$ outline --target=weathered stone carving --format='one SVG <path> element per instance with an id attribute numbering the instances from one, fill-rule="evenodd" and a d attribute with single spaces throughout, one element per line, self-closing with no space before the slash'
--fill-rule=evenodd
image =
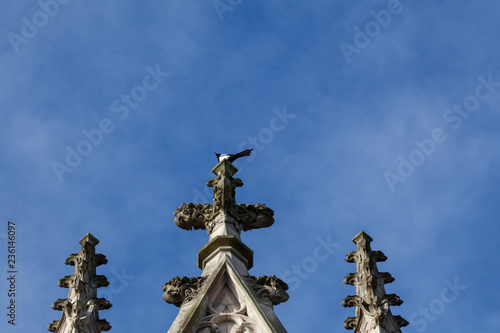
<path id="1" fill-rule="evenodd" d="M 254 205 L 248 204 L 238 204 L 236 207 L 236 216 L 237 220 L 241 222 L 243 231 L 246 231 L 254 229 L 265 228 L 270 227 L 274 222 L 274 211 L 263 204 L 258 204 Z"/>
<path id="2" fill-rule="evenodd" d="M 383 252 L 381 251 L 371 251 L 372 255 L 372 259 L 377 262 L 383 262 L 387 260 L 387 258 Z M 359 252 L 355 251 L 347 254 L 345 260 L 346 262 L 355 263 L 356 261 L 356 256 L 359 254 L 357 253 Z"/>
<path id="3" fill-rule="evenodd" d="M 236 187 L 242 187 L 243 183 L 241 179 L 232 177 L 233 174 L 231 169 L 227 168 L 223 168 L 223 169 L 219 171 L 217 177 L 211 179 L 205 184 L 209 187 L 213 187 L 213 208 L 214 212 L 221 212 L 228 213 L 234 216 L 236 203 L 235 196 L 236 192 L 235 191 Z"/>
<path id="4" fill-rule="evenodd" d="M 382 323 L 388 310 L 389 310 L 389 306 L 397 306 L 402 304 L 403 302 L 398 296 L 394 294 L 384 295 L 383 297 L 373 296 L 368 302 L 360 296 L 347 296 L 341 304 L 345 307 L 357 307 L 361 309 L 365 315 L 374 318 L 376 323 L 378 324 Z"/>
<path id="5" fill-rule="evenodd" d="M 92 299 L 88 301 L 86 305 L 80 302 L 73 303 L 68 299 L 57 299 L 51 307 L 55 310 L 63 311 L 66 308 L 70 308 L 79 307 L 83 308 L 85 306 L 85 309 L 96 308 L 97 310 L 101 310 L 108 309 L 112 306 L 110 302 L 103 298 L 99 298 L 95 299 Z"/>
<path id="6" fill-rule="evenodd" d="M 348 296 L 343 300 L 341 304 L 345 307 L 356 307 L 361 305 L 362 303 L 363 305 L 363 298 L 357 295 L 351 295 L 349 296 Z"/>
<path id="7" fill-rule="evenodd" d="M 350 273 L 346 275 L 345 276 L 344 283 L 350 285 L 355 285 L 359 283 L 359 277 L 357 273 Z"/>
<path id="8" fill-rule="evenodd" d="M 402 317 L 403 316 L 397 315 L 392 317 L 395 319 L 396 323 L 399 327 L 405 327 L 409 325 L 409 322 Z"/>
<path id="9" fill-rule="evenodd" d="M 215 299 L 209 303 L 205 313 L 201 317 L 195 325 L 192 331 L 194 333 L 230 332 L 249 333 L 257 333 L 261 332 L 257 323 L 253 318 L 249 317 L 245 298 L 239 298 L 237 293 L 226 283 Z"/>
<path id="10" fill-rule="evenodd" d="M 235 188 L 243 186 L 241 179 L 231 177 L 238 171 L 229 161 L 223 161 L 216 166 L 213 171 L 218 175 L 207 182 L 207 186 L 213 187 L 213 204 L 185 203 L 174 212 L 176 225 L 183 229 L 189 230 L 206 229 L 210 235 L 218 224 L 225 223 L 232 224 L 238 232 L 261 228 L 265 228 L 271 226 L 274 222 L 274 211 L 263 204 L 250 205 L 252 204 L 236 204 L 235 193 Z"/>
<path id="11" fill-rule="evenodd" d="M 388 284 L 394 282 L 395 279 L 392 277 L 390 273 L 386 272 L 379 272 L 378 278 L 381 283 L 385 285 L 386 284 Z"/>
<path id="12" fill-rule="evenodd" d="M 190 278 L 183 276 L 185 277 L 175 277 L 168 282 L 163 286 L 163 291 L 165 292 L 162 297 L 167 303 L 172 304 L 179 307 L 184 303 L 191 301 L 198 293 L 204 282 L 205 278 L 203 277 L 194 277 Z"/>
<path id="13" fill-rule="evenodd" d="M 213 217 L 213 209 L 211 204 L 184 203 L 181 207 L 177 208 L 174 213 L 175 217 L 174 222 L 181 228 L 186 230 L 190 230 L 205 229 L 205 223 L 208 223 Z"/>
<path id="14" fill-rule="evenodd" d="M 363 322 L 367 330 L 380 326 L 391 332 L 401 332 L 399 328 L 408 325 L 408 322 L 399 316 L 393 317 L 398 327 L 394 327 L 394 325 L 386 323 L 385 318 L 390 314 L 389 307 L 401 305 L 403 302 L 396 294 L 386 294 L 384 284 L 391 283 L 395 280 L 389 273 L 382 272 L 378 272 L 376 262 L 386 261 L 387 257 L 380 251 L 372 251 L 370 247 L 371 237 L 362 232 L 352 239 L 357 246 L 357 251 L 347 254 L 345 261 L 356 263 L 357 269 L 357 273 L 350 273 L 345 276 L 344 283 L 356 286 L 356 291 L 357 295 L 346 297 L 341 304 L 345 307 L 356 307 L 356 317 L 348 317 L 344 323 L 345 329 L 356 329 L 360 323 L 361 314 L 365 318 Z M 361 328 L 360 332 L 366 331 Z"/>
<path id="15" fill-rule="evenodd" d="M 225 213 L 220 213 L 222 214 L 217 215 L 212 219 L 208 222 L 205 225 L 207 232 L 207 233 L 211 235 L 216 228 L 222 224 L 229 225 L 233 226 L 236 231 L 240 234 L 242 229 L 242 225 L 230 215 Z"/>
<path id="16" fill-rule="evenodd" d="M 95 246 L 99 241 L 92 234 L 88 234 L 79 241 L 82 247 L 80 253 L 71 254 L 65 262 L 68 265 L 75 266 L 75 270 L 73 275 L 62 277 L 58 284 L 60 287 L 69 288 L 67 299 L 58 299 L 52 306 L 53 310 L 58 310 L 63 312 L 61 320 L 53 321 L 47 328 L 49 331 L 59 333 L 99 333 L 103 331 L 107 331 L 112 328 L 107 321 L 99 319 L 98 311 L 108 309 L 112 306 L 109 301 L 102 298 L 97 298 L 97 288 L 110 285 L 105 276 L 101 275 L 96 275 L 96 266 L 108 263 L 104 255 L 95 253 Z"/>
<path id="17" fill-rule="evenodd" d="M 288 285 L 274 276 L 248 277 L 248 271 L 253 265 L 253 252 L 241 240 L 241 231 L 269 227 L 274 223 L 274 211 L 262 204 L 237 204 L 235 197 L 236 188 L 244 185 L 240 178 L 232 178 L 238 170 L 225 158 L 211 170 L 216 176 L 208 181 L 206 185 L 213 188 L 213 204 L 185 203 L 174 212 L 176 225 L 185 230 L 205 229 L 210 236 L 209 242 L 198 252 L 198 265 L 203 271 L 203 276 L 207 279 L 198 278 L 176 277 L 163 286 L 163 299 L 169 303 L 181 307 L 178 315 L 170 328 L 168 333 L 211 333 L 215 332 L 250 333 L 272 332 L 287 333 L 273 312 L 273 306 L 286 301 L 289 297 L 286 292 Z"/>
<path id="18" fill-rule="evenodd" d="M 285 291 L 288 290 L 288 285 L 280 279 L 274 275 L 272 276 L 264 276 L 256 277 L 250 276 L 246 278 L 247 282 L 254 290 L 263 303 L 270 306 L 279 304 L 285 302 L 289 299 L 289 294 Z"/>
<path id="19" fill-rule="evenodd" d="M 356 317 L 348 317 L 344 322 L 344 328 L 351 330 L 353 330 L 357 327 L 358 323 L 358 318 Z"/>

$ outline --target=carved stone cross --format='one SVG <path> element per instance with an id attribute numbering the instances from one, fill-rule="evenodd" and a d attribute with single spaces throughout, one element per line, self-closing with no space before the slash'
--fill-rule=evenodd
<path id="1" fill-rule="evenodd" d="M 216 236 L 223 235 L 233 235 L 239 238 L 241 231 L 269 227 L 274 223 L 274 211 L 262 204 L 237 204 L 235 198 L 235 188 L 243 186 L 243 182 L 238 178 L 232 176 L 239 170 L 227 160 L 223 160 L 211 170 L 216 176 L 208 181 L 206 185 L 213 188 L 213 204 L 185 203 L 174 212 L 176 225 L 183 229 L 190 230 L 195 229 L 206 229 L 211 239 Z"/>

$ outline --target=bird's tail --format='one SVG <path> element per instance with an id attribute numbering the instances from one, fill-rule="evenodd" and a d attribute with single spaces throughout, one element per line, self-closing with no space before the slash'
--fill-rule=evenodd
<path id="1" fill-rule="evenodd" d="M 254 149 L 247 149 L 238 153 L 233 156 L 234 159 L 245 156 L 248 156 L 252 153 L 250 152 Z"/>

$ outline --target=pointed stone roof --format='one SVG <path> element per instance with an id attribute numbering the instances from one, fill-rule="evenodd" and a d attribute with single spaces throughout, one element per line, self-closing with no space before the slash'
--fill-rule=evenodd
<path id="1" fill-rule="evenodd" d="M 111 327 L 109 323 L 105 320 L 99 319 L 98 311 L 111 308 L 111 304 L 103 298 L 97 298 L 97 288 L 110 285 L 105 276 L 101 275 L 96 275 L 96 267 L 107 263 L 107 259 L 104 255 L 95 253 L 95 247 L 100 241 L 88 232 L 80 241 L 81 247 L 81 251 L 78 253 L 71 254 L 65 262 L 68 265 L 75 266 L 74 274 L 69 276 L 65 276 L 60 279 L 58 286 L 69 289 L 67 298 L 63 299 L 58 299 L 52 306 L 53 310 L 58 310 L 63 312 L 60 320 L 54 321 L 46 328 L 50 331 L 57 333 L 99 333 L 103 331 L 109 331 Z"/>
<path id="2" fill-rule="evenodd" d="M 180 307 L 179 314 L 167 333 L 209 333 L 213 332 L 264 333 L 285 333 L 286 331 L 274 312 L 274 306 L 287 300 L 289 296 L 286 292 L 289 286 L 275 276 L 252 277 L 247 271 L 253 266 L 253 251 L 242 242 L 240 237 L 241 231 L 272 226 L 274 222 L 273 211 L 262 204 L 252 205 L 235 203 L 235 189 L 243 185 L 241 180 L 232 176 L 239 170 L 225 159 L 211 171 L 217 176 L 208 181 L 207 186 L 213 187 L 213 204 L 201 204 L 185 203 L 175 211 L 175 224 L 184 229 L 205 229 L 209 235 L 209 241 L 198 253 L 198 267 L 203 271 L 200 277 L 175 277 L 163 286 L 163 300 Z"/>
<path id="3" fill-rule="evenodd" d="M 356 263 L 356 273 L 346 274 L 344 283 L 356 286 L 356 295 L 346 297 L 341 304 L 346 307 L 356 307 L 355 313 L 355 317 L 349 317 L 345 320 L 344 327 L 347 329 L 352 329 L 356 333 L 401 333 L 401 327 L 408 326 L 408 322 L 400 316 L 393 316 L 389 307 L 402 305 L 403 301 L 395 294 L 386 294 L 384 284 L 393 283 L 394 279 L 389 273 L 379 272 L 376 263 L 385 261 L 388 258 L 380 251 L 372 251 L 370 245 L 372 238 L 362 230 L 361 232 L 352 239 L 357 248 L 355 252 L 350 252 L 345 259 L 348 262 Z"/>
<path id="4" fill-rule="evenodd" d="M 163 289 L 165 293 L 163 298 L 168 302 L 180 306 L 180 312 L 168 332 L 204 332 L 209 328 L 208 332 L 232 332 L 233 327 L 238 332 L 287 332 L 273 311 L 273 306 L 287 300 L 288 296 L 284 290 L 288 288 L 285 283 L 274 276 L 270 277 L 255 277 L 242 275 L 230 260 L 223 260 L 211 274 L 206 277 L 194 278 L 196 282 L 191 284 L 186 281 L 182 283 L 175 283 L 184 278 L 175 278 L 166 284 Z"/>

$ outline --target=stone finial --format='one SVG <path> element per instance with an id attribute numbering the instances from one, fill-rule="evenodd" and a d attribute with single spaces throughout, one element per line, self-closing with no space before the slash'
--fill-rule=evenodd
<path id="1" fill-rule="evenodd" d="M 53 309 L 63 311 L 61 320 L 53 321 L 47 328 L 49 331 L 59 333 L 99 333 L 103 331 L 108 331 L 112 328 L 107 321 L 99 319 L 98 311 L 108 309 L 112 306 L 108 301 L 103 298 L 97 298 L 97 288 L 110 285 L 105 276 L 101 275 L 96 275 L 96 267 L 107 263 L 107 259 L 104 255 L 95 253 L 95 247 L 99 242 L 94 236 L 89 233 L 80 240 L 81 247 L 81 251 L 78 253 L 71 254 L 65 262 L 68 265 L 75 266 L 74 274 L 69 276 L 65 276 L 61 278 L 58 284 L 60 287 L 69 288 L 68 297 L 64 299 L 58 299 L 52 306 Z"/>
<path id="2" fill-rule="evenodd" d="M 345 261 L 356 263 L 357 272 L 348 274 L 345 277 L 344 283 L 356 286 L 356 295 L 346 297 L 341 304 L 346 307 L 356 307 L 356 316 L 347 318 L 344 325 L 345 329 L 356 329 L 357 333 L 365 333 L 376 327 L 382 327 L 390 332 L 401 332 L 400 327 L 408 326 L 408 322 L 399 316 L 393 316 L 390 311 L 389 307 L 401 305 L 404 302 L 395 294 L 386 294 L 384 285 L 393 282 L 394 278 L 388 273 L 384 273 L 378 272 L 377 262 L 384 262 L 387 258 L 381 251 L 372 251 L 370 244 L 373 240 L 369 235 L 362 231 L 352 239 L 357 248 L 355 252 L 347 254 Z"/>
<path id="3" fill-rule="evenodd" d="M 188 230 L 197 229 L 206 229 L 208 234 L 212 235 L 221 225 L 227 228 L 221 235 L 234 235 L 239 237 L 240 232 L 255 229 L 269 227 L 274 223 L 274 212 L 263 204 L 249 205 L 251 204 L 236 204 L 235 193 L 236 188 L 244 185 L 240 178 L 232 178 L 238 169 L 227 160 L 222 160 L 211 170 L 217 177 L 210 179 L 206 185 L 213 188 L 213 204 L 185 203 L 174 212 L 175 218 L 175 222 L 180 228 Z"/>
<path id="4" fill-rule="evenodd" d="M 203 272 L 201 277 L 174 277 L 163 286 L 164 293 L 162 297 L 166 302 L 180 307 L 179 313 L 170 328 L 168 333 L 185 333 L 232 332 L 241 333 L 266 332 L 287 333 L 274 312 L 273 307 L 289 299 L 287 284 L 275 276 L 252 277 L 247 271 L 253 267 L 253 251 L 241 241 L 241 231 L 269 227 L 274 223 L 273 211 L 262 204 L 237 204 L 235 197 L 237 187 L 243 186 L 243 182 L 238 178 L 233 177 L 239 170 L 229 161 L 237 155 L 248 156 L 250 149 L 237 154 L 220 157 L 219 162 L 211 171 L 217 176 L 207 181 L 207 186 L 213 188 L 213 204 L 185 203 L 174 212 L 176 224 L 183 229 L 206 229 L 210 237 L 208 243 L 198 251 L 198 266 Z"/>

